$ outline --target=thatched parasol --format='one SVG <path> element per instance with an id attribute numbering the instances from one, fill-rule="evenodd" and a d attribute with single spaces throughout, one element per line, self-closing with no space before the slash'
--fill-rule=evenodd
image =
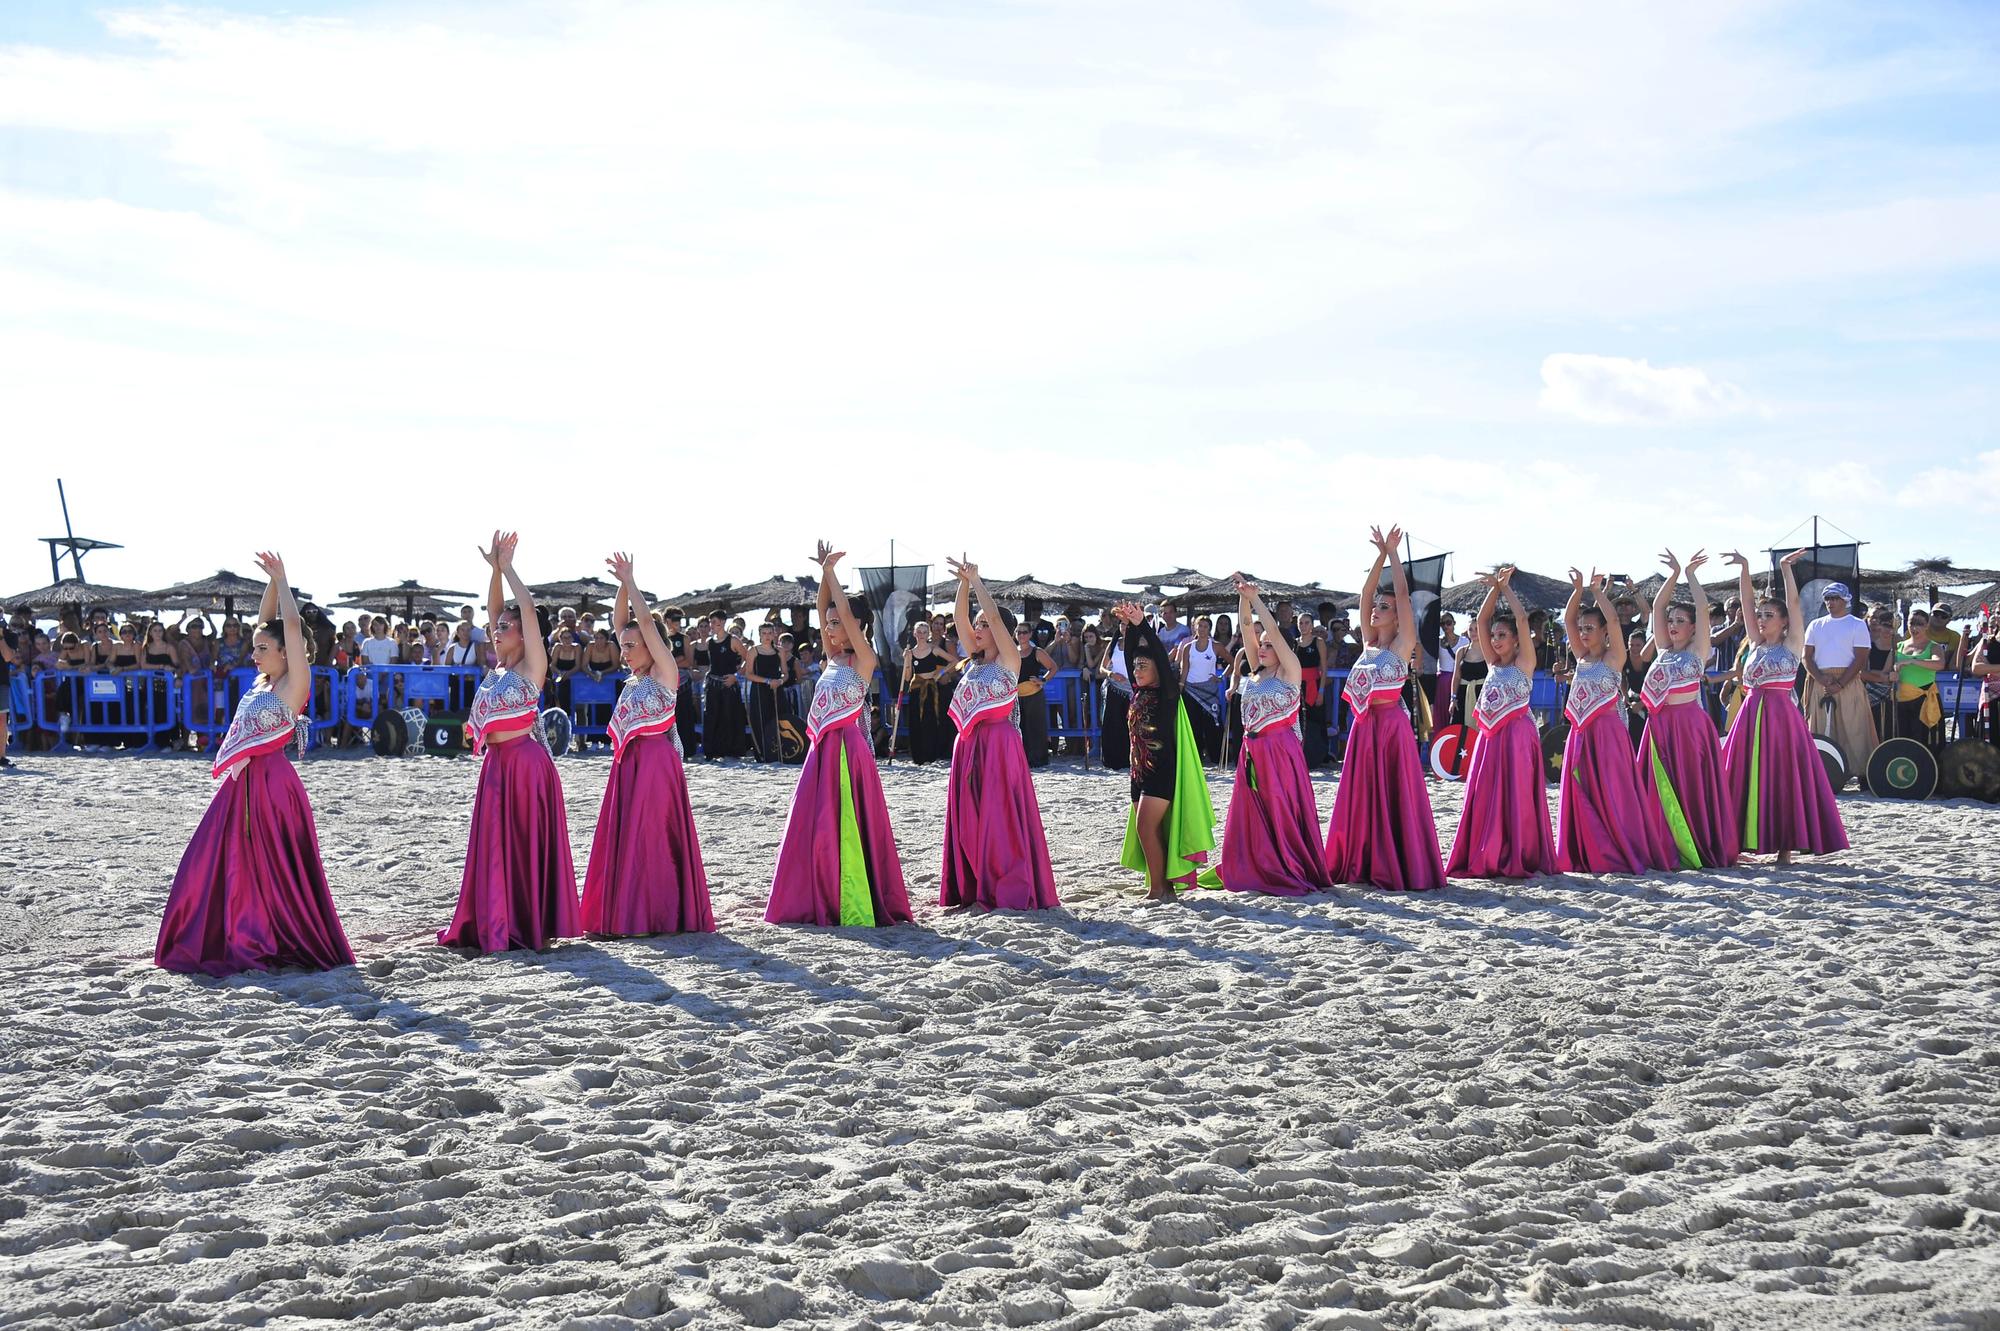
<path id="1" fill-rule="evenodd" d="M 591 609 L 592 603 L 610 604 L 614 602 L 618 589 L 617 583 L 599 577 L 588 576 L 578 579 L 529 585 L 529 589 L 538 600 L 558 607 L 566 603 L 574 603 L 579 610 Z M 654 599 L 653 594 L 641 588 L 641 593 L 650 604 Z"/>
<path id="2" fill-rule="evenodd" d="M 139 590 L 84 582 L 75 578 L 66 578 L 44 587 L 8 598 L 3 604 L 6 610 L 58 610 L 71 607 L 84 608 L 104 607 L 111 608 L 149 605 L 150 594 Z"/>
<path id="3" fill-rule="evenodd" d="M 1186 588 L 1196 584 L 1205 584 L 1214 581 L 1212 577 L 1193 569 L 1183 567 L 1165 573 L 1122 579 L 1122 585 L 1150 589 L 1164 589 L 1168 587 Z"/>
<path id="4" fill-rule="evenodd" d="M 150 603 L 160 608 L 183 610 L 220 610 L 223 614 L 234 617 L 236 601 L 260 602 L 266 587 L 265 581 L 243 577 L 227 570 L 218 570 L 213 576 L 179 584 L 149 593 Z"/>
<path id="5" fill-rule="evenodd" d="M 1517 569 L 1511 580 L 1515 592 L 1530 610 L 1560 611 L 1567 603 L 1572 589 L 1567 579 L 1552 578 Z M 1443 610 L 1455 613 L 1476 613 L 1487 593 L 1487 588 L 1479 579 L 1472 579 L 1446 589 L 1439 600 Z"/>
<path id="6" fill-rule="evenodd" d="M 773 575 L 763 581 L 739 587 L 725 584 L 709 589 L 695 597 L 671 602 L 679 605 L 696 614 L 695 605 L 727 610 L 786 609 L 816 606 L 818 581 L 806 576 L 787 577 Z"/>
<path id="7" fill-rule="evenodd" d="M 393 586 L 340 593 L 345 599 L 341 607 L 380 611 L 403 607 L 405 621 L 416 619 L 420 602 L 427 613 L 435 615 L 447 608 L 442 598 L 456 598 L 462 603 L 472 597 L 472 593 L 426 586 L 415 580 L 405 580 Z"/>
<path id="8" fill-rule="evenodd" d="M 1358 595 L 1323 587 L 1317 582 L 1295 583 L 1249 575 L 1248 580 L 1256 584 L 1267 605 L 1274 606 L 1280 601 L 1289 600 L 1298 608 L 1315 610 L 1320 602 L 1330 602 L 1339 608 L 1350 608 L 1358 603 Z M 1237 598 L 1232 575 L 1209 578 L 1170 598 L 1184 610 L 1233 607 Z"/>

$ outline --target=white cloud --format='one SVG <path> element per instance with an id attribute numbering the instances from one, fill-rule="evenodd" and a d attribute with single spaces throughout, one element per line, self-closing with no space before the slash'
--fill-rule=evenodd
<path id="1" fill-rule="evenodd" d="M 1596 424 L 1656 423 L 1698 421 L 1750 411 L 1754 405 L 1739 387 L 1712 379 L 1698 367 L 1654 367 L 1647 360 L 1573 353 L 1555 353 L 1542 360 L 1540 405 L 1546 410 Z"/>
<path id="2" fill-rule="evenodd" d="M 1899 504 L 1906 506 L 1946 505 L 1951 513 L 1984 515 L 1991 512 L 1994 505 L 2000 505 L 2000 450 L 1979 453 L 1964 467 L 1932 467 L 1921 471 L 1902 487 L 1896 497 Z M 1981 553 L 1980 562 L 1985 563 L 1991 559 L 1990 553 Z M 1990 542 L 1990 526 L 1985 529 Z"/>

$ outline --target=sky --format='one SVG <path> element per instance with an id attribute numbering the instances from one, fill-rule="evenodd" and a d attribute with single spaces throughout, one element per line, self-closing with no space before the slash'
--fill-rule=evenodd
<path id="1" fill-rule="evenodd" d="M 1662 547 L 1755 550 L 1793 541 L 1818 513 L 1881 566 L 1945 554 L 1964 566 L 2000 565 L 2000 7 L 1989 4 L 1124 2 L 760 3 L 81 4 L 7 0 L 0 27 L 0 594 L 45 584 L 61 476 L 77 533 L 124 543 L 85 560 L 92 581 L 150 588 L 283 551 L 296 583 L 320 596 L 408 577 L 476 591 L 485 537 L 515 527 L 529 581 L 583 576 L 619 547 L 657 593 L 806 571 L 819 536 L 870 564 L 970 554 L 986 572 L 1103 584 L 1177 565 L 1355 588 L 1370 561 L 1369 526 L 1402 523 L 1419 553 L 1449 549 L 1459 579 L 1502 560 L 1556 575 L 1572 564 L 1644 576 Z"/>

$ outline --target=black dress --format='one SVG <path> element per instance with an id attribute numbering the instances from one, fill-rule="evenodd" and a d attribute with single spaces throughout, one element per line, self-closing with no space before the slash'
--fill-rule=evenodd
<path id="1" fill-rule="evenodd" d="M 683 753 L 691 755 L 698 753 L 700 710 L 694 689 L 684 633 L 668 636 L 667 644 L 678 668 L 679 675 L 676 696 L 676 725 Z"/>
<path id="2" fill-rule="evenodd" d="M 778 732 L 778 690 L 773 686 L 757 683 L 752 685 L 750 694 L 749 721 L 752 750 L 759 761 L 770 762 L 779 759 Z M 775 649 L 767 654 L 760 648 L 752 651 L 748 673 L 756 680 L 776 680 L 783 677 L 783 662 Z"/>
<path id="3" fill-rule="evenodd" d="M 1295 645 L 1295 652 L 1303 672 L 1303 679 L 1314 684 L 1310 690 L 1302 688 L 1300 713 L 1301 735 L 1306 762 L 1309 767 L 1325 766 L 1329 756 L 1327 708 L 1329 692 L 1326 683 L 1319 640 L 1315 638 Z M 1313 695 L 1310 704 L 1304 701 L 1308 691 Z"/>
<path id="4" fill-rule="evenodd" d="M 710 642 L 705 650 L 709 674 L 706 686 L 702 741 L 702 754 L 711 759 L 740 757 L 747 751 L 746 714 L 739 685 L 735 676 L 741 664 L 741 656 L 723 640 Z"/>
<path id="5" fill-rule="evenodd" d="M 1131 799 L 1136 803 L 1143 795 L 1171 801 L 1176 784 L 1180 681 L 1167 652 L 1149 623 L 1127 626 L 1123 645 L 1129 672 L 1141 658 L 1153 661 L 1158 684 L 1152 687 L 1133 686 L 1127 712 Z"/>
<path id="6" fill-rule="evenodd" d="M 912 656 L 904 680 L 903 718 L 912 762 L 920 764 L 948 758 L 954 733 L 947 714 L 948 701 L 943 684 L 944 658 L 934 651 Z"/>
<path id="7" fill-rule="evenodd" d="M 1035 647 L 1031 646 L 1020 659 L 1018 704 L 1021 732 L 1029 766 L 1033 768 L 1045 767 L 1049 761 L 1048 702 L 1041 681 L 1046 673 L 1037 655 Z"/>

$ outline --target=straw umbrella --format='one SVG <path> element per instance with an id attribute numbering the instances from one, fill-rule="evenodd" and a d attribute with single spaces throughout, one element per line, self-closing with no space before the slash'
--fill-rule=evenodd
<path id="1" fill-rule="evenodd" d="M 574 602 L 579 610 L 590 610 L 593 604 L 606 605 L 614 601 L 618 590 L 617 584 L 593 575 L 578 579 L 530 585 L 529 589 L 540 602 L 553 605 Z M 641 593 L 651 604 L 655 599 L 652 593 L 641 589 Z M 600 609 L 596 613 L 606 612 Z"/>
<path id="2" fill-rule="evenodd" d="M 129 607 L 148 605 L 150 594 L 140 590 L 85 582 L 75 578 L 65 578 L 47 586 L 7 598 L 4 605 L 7 610 L 50 610 Z"/>
<path id="3" fill-rule="evenodd" d="M 1572 590 L 1567 578 L 1553 578 L 1517 569 L 1511 580 L 1511 585 L 1524 604 L 1531 610 L 1559 611 L 1565 607 Z M 1481 579 L 1472 579 L 1446 589 L 1440 599 L 1441 609 L 1455 613 L 1475 613 L 1483 602 L 1488 589 Z"/>
<path id="4" fill-rule="evenodd" d="M 1170 572 L 1122 579 L 1122 585 L 1158 591 L 1168 587 L 1186 588 L 1193 585 L 1210 583 L 1216 579 L 1193 569 L 1182 567 Z"/>
<path id="5" fill-rule="evenodd" d="M 455 598 L 462 601 L 471 597 L 473 593 L 430 587 L 412 579 L 403 581 L 393 586 L 340 593 L 345 600 L 344 608 L 375 610 L 392 610 L 399 605 L 403 607 L 405 621 L 415 620 L 418 603 L 423 602 L 426 612 L 435 615 L 447 608 L 441 598 Z"/>
<path id="6" fill-rule="evenodd" d="M 237 600 L 260 602 L 266 587 L 265 581 L 243 577 L 227 570 L 218 570 L 213 576 L 171 586 L 149 593 L 150 603 L 159 608 L 200 609 L 220 608 L 225 615 L 234 617 Z"/>

